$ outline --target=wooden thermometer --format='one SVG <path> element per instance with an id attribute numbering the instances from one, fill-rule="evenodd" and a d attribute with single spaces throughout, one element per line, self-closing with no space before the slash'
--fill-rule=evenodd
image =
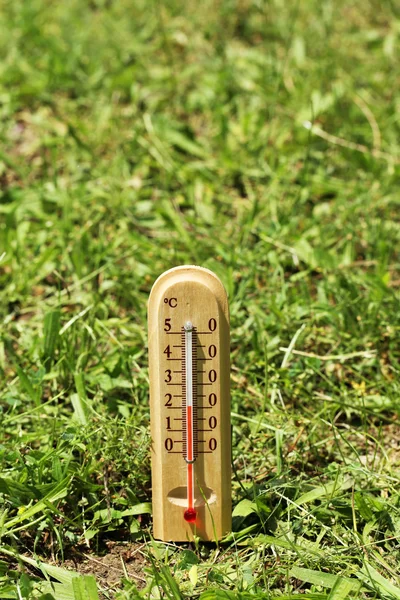
<path id="1" fill-rule="evenodd" d="M 167 271 L 158 278 L 151 291 L 149 302 L 149 352 L 152 461 L 153 531 L 155 538 L 165 541 L 191 541 L 196 536 L 205 541 L 219 540 L 231 529 L 231 466 L 230 392 L 229 388 L 230 376 L 229 319 L 227 295 L 222 284 L 215 274 L 208 270 L 197 266 L 181 266 Z"/>

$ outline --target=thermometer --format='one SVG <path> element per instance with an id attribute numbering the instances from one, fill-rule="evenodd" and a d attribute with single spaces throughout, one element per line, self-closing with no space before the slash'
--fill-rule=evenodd
<path id="1" fill-rule="evenodd" d="M 231 486 L 230 378 L 229 317 L 227 296 L 222 284 L 216 275 L 207 269 L 195 266 L 182 266 L 167 271 L 158 278 L 151 291 L 148 308 L 150 396 L 152 472 L 153 524 L 154 538 L 165 541 L 192 541 L 195 536 L 205 541 L 215 541 L 225 536 L 231 529 Z"/>

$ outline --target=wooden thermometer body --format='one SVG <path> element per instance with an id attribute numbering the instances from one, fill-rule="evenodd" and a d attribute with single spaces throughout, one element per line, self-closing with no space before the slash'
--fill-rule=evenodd
<path id="1" fill-rule="evenodd" d="M 231 457 L 229 325 L 228 301 L 223 285 L 214 273 L 204 268 L 193 266 L 182 266 L 167 271 L 158 278 L 151 291 L 148 310 L 149 335 L 150 407 L 151 419 L 152 459 L 153 534 L 156 539 L 167 541 L 191 541 L 196 536 L 205 541 L 219 540 L 231 530 Z"/>

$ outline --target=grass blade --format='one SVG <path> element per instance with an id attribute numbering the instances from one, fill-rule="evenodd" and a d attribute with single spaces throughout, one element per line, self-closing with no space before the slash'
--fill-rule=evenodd
<path id="1" fill-rule="evenodd" d="M 383 595 L 392 599 L 400 600 L 400 588 L 396 586 L 387 579 L 380 574 L 374 567 L 365 561 L 363 568 L 357 573 L 357 577 L 366 583 L 370 585 L 375 589 L 377 588 Z"/>
<path id="2" fill-rule="evenodd" d="M 77 577 L 75 576 L 72 580 L 72 587 L 74 595 L 74 600 L 99 600 L 97 589 L 96 581 L 93 576 L 81 576 Z"/>
<path id="3" fill-rule="evenodd" d="M 337 577 L 336 581 L 333 586 L 330 593 L 329 592 L 328 600 L 343 600 L 348 597 L 351 592 L 355 592 L 355 586 L 357 586 L 357 582 L 349 581 L 351 580 L 341 577 Z M 357 590 L 360 586 L 359 584 Z"/>
<path id="4" fill-rule="evenodd" d="M 73 393 L 75 394 L 71 394 L 70 398 L 74 411 L 75 416 L 77 420 L 81 425 L 86 426 L 88 422 L 87 413 L 88 413 L 87 406 L 85 400 L 77 393 Z"/>
<path id="5" fill-rule="evenodd" d="M 322 497 L 326 496 L 330 497 L 336 492 L 342 491 L 350 488 L 353 484 L 353 480 L 351 478 L 347 478 L 343 480 L 334 481 L 326 485 L 321 486 L 317 487 L 310 491 L 300 496 L 296 501 L 296 505 L 301 505 L 313 502 L 313 501 Z"/>
<path id="6" fill-rule="evenodd" d="M 43 498 L 35 504 L 24 511 L 20 515 L 13 518 L 5 523 L 5 528 L 9 529 L 18 524 L 29 519 L 36 514 L 43 511 L 46 507 L 47 502 L 53 503 L 66 496 L 69 485 L 71 481 L 71 477 L 67 477 L 61 481 Z"/>
<path id="7" fill-rule="evenodd" d="M 336 589 L 345 590 L 344 583 L 347 585 L 348 592 L 358 590 L 360 586 L 358 581 L 353 580 L 349 578 L 337 577 L 339 576 L 333 574 L 297 567 L 293 567 L 290 572 L 290 575 L 301 581 L 315 585 L 334 589 L 338 581 L 344 582 Z M 343 597 L 341 596 L 331 596 L 336 599 Z"/>
<path id="8" fill-rule="evenodd" d="M 54 358 L 56 348 L 59 336 L 60 326 L 60 321 L 61 313 L 59 309 L 48 312 L 44 319 L 44 336 L 43 357 L 43 361 L 47 368 L 48 368 Z"/>

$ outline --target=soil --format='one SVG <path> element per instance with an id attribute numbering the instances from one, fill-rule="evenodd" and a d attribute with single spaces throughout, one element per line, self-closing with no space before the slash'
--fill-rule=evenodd
<path id="1" fill-rule="evenodd" d="M 108 541 L 107 544 L 107 552 L 101 555 L 97 555 L 92 552 L 85 552 L 81 550 L 75 550 L 70 554 L 74 556 L 67 559 L 61 566 L 65 568 L 74 570 L 84 575 L 94 575 L 99 588 L 107 589 L 112 598 L 112 591 L 119 588 L 122 579 L 127 577 L 133 581 L 138 588 L 142 588 L 146 581 L 143 575 L 143 570 L 148 564 L 144 551 L 145 544 L 141 543 L 125 543 Z M 105 598 L 100 593 L 100 598 Z"/>
<path id="2" fill-rule="evenodd" d="M 97 554 L 90 550 L 86 551 L 81 548 L 69 548 L 68 557 L 63 563 L 56 563 L 47 559 L 47 564 L 56 564 L 61 567 L 83 575 L 94 575 L 99 588 L 107 592 L 107 597 L 99 591 L 99 599 L 104 600 L 114 597 L 115 592 L 121 588 L 121 579 L 128 578 L 135 584 L 138 589 L 143 588 L 146 582 L 143 571 L 149 564 L 144 551 L 146 544 L 141 543 L 106 541 L 102 554 Z M 8 565 L 8 572 L 24 570 L 36 577 L 40 576 L 37 570 L 25 564 L 21 564 L 7 556 L 0 556 Z"/>

